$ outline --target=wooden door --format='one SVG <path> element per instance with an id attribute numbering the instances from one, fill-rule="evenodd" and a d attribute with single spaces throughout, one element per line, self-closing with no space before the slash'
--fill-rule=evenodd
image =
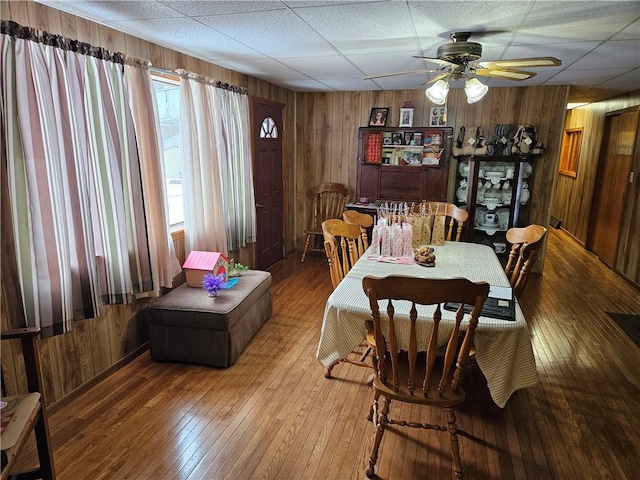
<path id="1" fill-rule="evenodd" d="M 638 120 L 639 110 L 631 111 L 609 115 L 605 118 L 605 128 L 602 148 L 599 161 L 595 186 L 593 204 L 590 220 L 590 233 L 587 247 L 599 257 L 601 261 L 611 268 L 614 268 L 617 252 L 631 171 L 636 136 L 638 128 Z"/>
<path id="2" fill-rule="evenodd" d="M 284 257 L 284 216 L 283 161 L 283 105 L 253 97 L 251 103 L 252 107 L 251 116 L 254 151 L 254 187 L 256 202 L 257 228 L 256 267 L 263 270 L 269 267 Z"/>

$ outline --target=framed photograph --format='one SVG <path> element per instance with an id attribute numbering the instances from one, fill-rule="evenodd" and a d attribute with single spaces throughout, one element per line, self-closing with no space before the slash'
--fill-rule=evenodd
<path id="1" fill-rule="evenodd" d="M 389 107 L 374 107 L 371 111 L 369 123 L 369 126 L 386 126 L 387 119 Z"/>
<path id="2" fill-rule="evenodd" d="M 414 108 L 400 108 L 400 114 L 399 127 L 413 127 L 413 122 Z"/>
<path id="3" fill-rule="evenodd" d="M 395 145 L 402 145 L 403 143 L 403 137 L 401 133 L 393 133 L 392 137 L 394 146 Z"/>
<path id="4" fill-rule="evenodd" d="M 445 107 L 430 107 L 430 115 L 429 126 L 433 127 L 436 126 L 446 126 L 447 122 L 447 112 Z"/>
<path id="5" fill-rule="evenodd" d="M 413 139 L 413 132 L 404 132 L 404 138 L 403 145 L 411 145 L 411 143 Z"/>

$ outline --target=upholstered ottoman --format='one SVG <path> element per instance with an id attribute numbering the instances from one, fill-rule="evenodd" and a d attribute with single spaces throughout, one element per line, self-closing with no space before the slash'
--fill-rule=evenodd
<path id="1" fill-rule="evenodd" d="M 219 367 L 227 367 L 233 364 L 254 335 L 272 314 L 271 274 L 263 271 L 249 270 L 240 275 L 238 284 L 227 290 L 219 290 L 217 297 L 209 297 L 205 290 L 181 285 L 151 304 L 146 312 L 149 329 L 149 340 L 151 356 L 154 360 L 163 361 L 196 363 Z"/>

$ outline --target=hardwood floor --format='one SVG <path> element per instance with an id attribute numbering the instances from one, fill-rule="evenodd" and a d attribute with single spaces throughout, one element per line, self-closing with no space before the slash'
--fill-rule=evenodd
<path id="1" fill-rule="evenodd" d="M 334 369 L 334 379 L 324 379 L 324 369 L 315 359 L 325 301 L 332 289 L 325 257 L 310 255 L 301 266 L 298 253 L 272 269 L 274 284 L 274 316 L 260 329 L 235 366 L 224 370 L 192 365 L 155 363 L 147 352 L 50 417 L 56 467 L 59 480 L 98 479 L 362 479 L 374 427 L 365 419 L 371 396 L 367 369 L 343 363 Z M 490 399 L 482 373 L 472 366 L 464 380 L 470 399 L 458 412 L 458 425 L 466 432 L 459 442 L 467 479 L 632 479 L 640 476 L 640 349 L 608 318 L 606 311 L 640 314 L 640 292 L 616 275 L 562 232 L 550 229 L 544 275 L 532 275 L 521 303 L 531 329 L 540 382 L 537 386 L 516 392 L 503 410 Z M 403 428 L 384 434 L 377 473 L 384 479 L 453 478 L 447 434 Z M 431 411 L 403 405 L 423 423 L 431 420 Z"/>

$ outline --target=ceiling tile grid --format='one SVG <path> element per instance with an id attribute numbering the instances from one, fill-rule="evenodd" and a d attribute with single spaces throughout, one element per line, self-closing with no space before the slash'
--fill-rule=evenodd
<path id="1" fill-rule="evenodd" d="M 571 84 L 582 100 L 595 101 L 639 88 L 640 54 L 640 1 L 566 1 L 550 0 L 494 1 L 427 1 L 365 0 L 304 1 L 147 0 L 137 1 L 107 0 L 35 0 L 44 4 L 136 36 L 159 45 L 298 91 L 341 91 L 419 89 L 439 72 L 402 75 L 365 80 L 365 76 L 424 69 L 438 69 L 438 65 L 413 55 L 435 58 L 439 46 L 449 43 L 452 32 L 473 32 L 469 41 L 482 44 L 482 61 L 552 56 L 562 60 L 562 66 L 526 69 L 538 74 L 521 82 L 495 78 L 479 77 L 491 87 Z M 451 83 L 452 88 L 461 88 L 464 82 Z"/>

